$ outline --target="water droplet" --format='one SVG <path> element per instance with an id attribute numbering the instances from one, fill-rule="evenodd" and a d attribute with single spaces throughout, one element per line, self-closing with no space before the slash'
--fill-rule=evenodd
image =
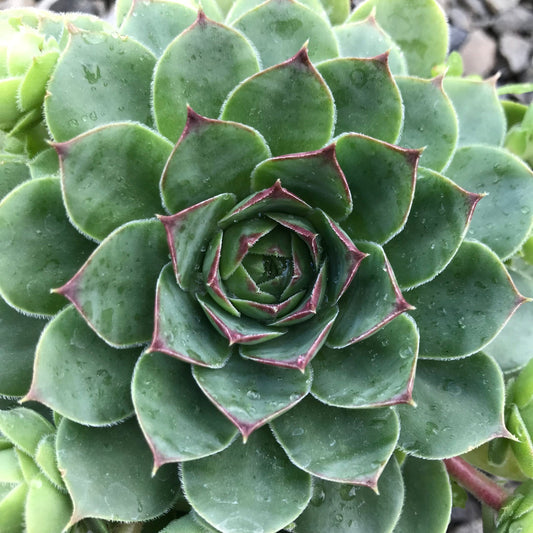
<path id="1" fill-rule="evenodd" d="M 339 513 L 335 515 L 335 520 L 337 523 L 341 523 L 344 519 L 343 515 Z"/>
<path id="2" fill-rule="evenodd" d="M 524 206 L 521 208 L 521 212 L 524 214 L 529 214 L 530 212 L 530 208 L 526 206 Z"/>
<path id="3" fill-rule="evenodd" d="M 437 435 L 439 431 L 439 428 L 435 423 L 431 422 L 427 422 L 426 425 L 426 434 L 429 435 Z"/>
<path id="4" fill-rule="evenodd" d="M 295 428 L 292 432 L 292 436 L 300 436 L 304 434 L 304 429 L 300 427 L 301 428 Z"/>
<path id="5" fill-rule="evenodd" d="M 254 400 L 258 400 L 261 399 L 261 396 L 257 391 L 253 390 L 249 390 L 248 392 L 247 390 L 246 396 L 250 399 Z"/>
<path id="6" fill-rule="evenodd" d="M 313 506 L 318 507 L 324 503 L 326 496 L 325 492 L 323 488 L 319 486 L 316 486 L 311 499 L 310 502 Z"/>
<path id="7" fill-rule="evenodd" d="M 342 485 L 339 492 L 341 499 L 348 501 L 353 500 L 357 495 L 358 490 L 356 486 L 350 485 Z"/>

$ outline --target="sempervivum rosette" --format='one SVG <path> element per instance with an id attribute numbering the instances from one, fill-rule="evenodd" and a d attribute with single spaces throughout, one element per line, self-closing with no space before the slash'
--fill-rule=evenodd
<path id="1" fill-rule="evenodd" d="M 528 237 L 532 222 L 532 174 L 524 164 L 501 147 L 506 123 L 492 83 L 430 76 L 431 67 L 446 59 L 446 21 L 434 1 L 416 2 L 409 14 L 419 20 L 409 40 L 396 32 L 395 23 L 407 17 L 392 0 L 369 1 L 334 30 L 321 4 L 281 0 L 234 3 L 222 24 L 219 4 L 205 5 L 206 12 L 177 2 L 118 2 L 119 34 L 68 27 L 68 41 L 47 87 L 45 118 L 59 162 L 60 176 L 39 172 L 7 193 L 0 206 L 2 336 L 12 339 L 4 356 L 13 370 L 0 392 L 42 402 L 58 413 L 57 460 L 74 509 L 67 528 L 86 517 L 145 522 L 172 508 L 169 518 L 182 516 L 167 531 L 275 532 L 296 521 L 296 531 L 409 531 L 414 523 L 434 532 L 446 526 L 450 504 L 449 483 L 441 459 L 461 454 L 497 436 L 503 436 L 503 371 L 526 364 L 518 349 L 510 354 L 491 341 L 525 298 L 517 290 L 502 261 L 514 255 Z M 421 488 L 444 503 L 440 508 L 417 510 L 415 493 Z M 343 22 L 347 16 L 330 6 L 332 21 Z M 410 454 L 400 469 L 394 449 Z M 515 274 L 525 294 L 533 283 Z"/>

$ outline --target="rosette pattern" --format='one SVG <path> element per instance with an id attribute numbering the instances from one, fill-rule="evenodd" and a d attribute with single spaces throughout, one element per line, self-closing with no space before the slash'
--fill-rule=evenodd
<path id="1" fill-rule="evenodd" d="M 3 346 L 1 356 L 10 373 L 0 376 L 0 394 L 41 402 L 61 415 L 55 443 L 58 465 L 74 506 L 68 528 L 85 517 L 132 522 L 149 520 L 173 508 L 168 518 L 192 512 L 169 525 L 168 531 L 274 532 L 290 526 L 297 531 L 377 531 L 445 530 L 450 508 L 449 483 L 441 459 L 461 454 L 496 437 L 509 436 L 503 422 L 504 372 L 526 365 L 525 355 L 500 349 L 494 339 L 520 305 L 531 292 L 532 280 L 518 272 L 511 277 L 503 262 L 515 255 L 529 236 L 533 220 L 533 175 L 525 164 L 501 147 L 506 123 L 493 83 L 430 76 L 431 68 L 446 59 L 447 33 L 445 18 L 433 0 L 408 1 L 409 9 L 391 0 L 369 0 L 348 16 L 348 4 L 275 0 L 204 5 L 205 12 L 190 4 L 154 0 L 117 3 L 118 32 L 85 30 L 69 25 L 61 36 L 66 41 L 47 86 L 43 113 L 53 149 L 11 171 L 18 176 L 0 203 L 0 285 Z M 422 511 L 416 504 L 420 487 L 443 505 Z M 522 307 L 502 333 L 509 336 L 524 319 Z M 401 35 L 398 22 L 415 18 L 409 39 Z M 400 468 L 394 452 L 397 447 L 409 455 Z"/>

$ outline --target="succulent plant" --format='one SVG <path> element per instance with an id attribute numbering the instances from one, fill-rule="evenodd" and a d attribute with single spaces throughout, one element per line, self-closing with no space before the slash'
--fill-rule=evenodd
<path id="1" fill-rule="evenodd" d="M 56 413 L 55 455 L 72 507 L 66 530 L 88 517 L 109 521 L 146 523 L 167 513 L 160 523 L 165 532 L 387 531 L 445 531 L 451 507 L 450 484 L 444 462 L 499 437 L 512 437 L 504 423 L 504 374 L 520 370 L 529 360 L 531 306 L 521 306 L 533 292 L 533 277 L 518 257 L 533 225 L 533 173 L 520 159 L 502 147 L 507 127 L 494 82 L 430 75 L 447 57 L 447 24 L 434 0 L 368 0 L 350 14 L 348 2 L 283 0 L 191 3 L 162 0 L 117 2 L 117 30 L 57 15 L 58 59 L 42 79 L 45 131 L 31 150 L 11 118 L 3 127 L 0 219 L 0 330 L 2 334 L 0 391 L 2 395 L 41 402 Z M 0 20 L 12 26 L 22 15 L 7 11 Z"/>

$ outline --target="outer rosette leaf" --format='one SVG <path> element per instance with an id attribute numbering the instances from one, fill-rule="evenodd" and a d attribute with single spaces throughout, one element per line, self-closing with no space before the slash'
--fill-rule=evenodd
<path id="1" fill-rule="evenodd" d="M 229 95 L 222 109 L 221 118 L 247 124 L 258 130 L 265 138 L 274 156 L 291 153 L 316 150 L 325 145 L 330 139 L 334 125 L 334 105 L 330 90 L 322 78 L 310 62 L 306 46 L 291 59 L 262 71 L 241 83 Z"/>
<path id="2" fill-rule="evenodd" d="M 468 355 L 480 350 L 494 338 L 512 314 L 526 299 L 518 293 L 504 266 L 493 252 L 483 244 L 474 242 L 464 241 L 448 267 L 433 280 L 409 292 L 409 300 L 415 307 L 412 313 L 417 323 L 421 335 L 420 354 L 425 357 L 439 358 L 443 359 Z"/>
<path id="3" fill-rule="evenodd" d="M 196 22 L 172 41 L 159 60 L 154 74 L 153 95 L 153 104 L 155 121 L 160 132 L 173 141 L 178 139 L 186 122 L 187 114 L 187 104 L 203 115 L 216 118 L 227 95 L 240 81 L 258 71 L 259 67 L 256 55 L 249 42 L 239 32 L 208 19 L 200 10 Z"/>
<path id="4" fill-rule="evenodd" d="M 166 140 L 141 124 L 127 123 L 116 123 L 102 126 L 66 142 L 53 144 L 60 158 L 63 195 L 70 218 L 82 232 L 95 239 L 101 240 L 119 226 L 129 221 L 151 217 L 162 208 L 158 184 L 161 173 L 171 150 L 171 144 Z"/>
<path id="5" fill-rule="evenodd" d="M 259 528 L 265 532 L 274 533 L 293 521 L 307 505 L 311 496 L 311 477 L 292 464 L 271 435 L 266 427 L 252 434 L 246 444 L 236 441 L 227 449 L 214 456 L 184 463 L 181 470 L 185 495 L 198 514 L 217 529 L 224 533 L 230 533 L 234 531 L 252 531 Z M 239 481 L 235 481 L 235 472 L 239 472 Z"/>
<path id="6" fill-rule="evenodd" d="M 155 58 L 149 50 L 132 39 L 101 32 L 87 32 L 75 30 L 70 35 L 69 43 L 60 58 L 48 87 L 49 93 L 45 99 L 45 112 L 47 125 L 56 141 L 65 141 L 94 127 L 116 121 L 133 120 L 151 126 L 150 105 L 150 86 Z"/>
<path id="7" fill-rule="evenodd" d="M 158 220 L 132 221 L 119 227 L 103 241 L 71 280 L 55 291 L 70 300 L 97 334 L 112 346 L 123 347 L 146 342 L 152 333 L 153 315 L 153 299 L 157 278 L 163 266 L 169 259 L 164 230 Z"/>
<path id="8" fill-rule="evenodd" d="M 249 38 L 258 52 L 264 68 L 272 66 L 290 58 L 308 41 L 309 45 L 309 56 L 311 61 L 316 62 L 338 56 L 338 46 L 332 30 L 327 20 L 311 9 L 293 0 L 269 0 L 246 12 L 231 24 Z"/>

